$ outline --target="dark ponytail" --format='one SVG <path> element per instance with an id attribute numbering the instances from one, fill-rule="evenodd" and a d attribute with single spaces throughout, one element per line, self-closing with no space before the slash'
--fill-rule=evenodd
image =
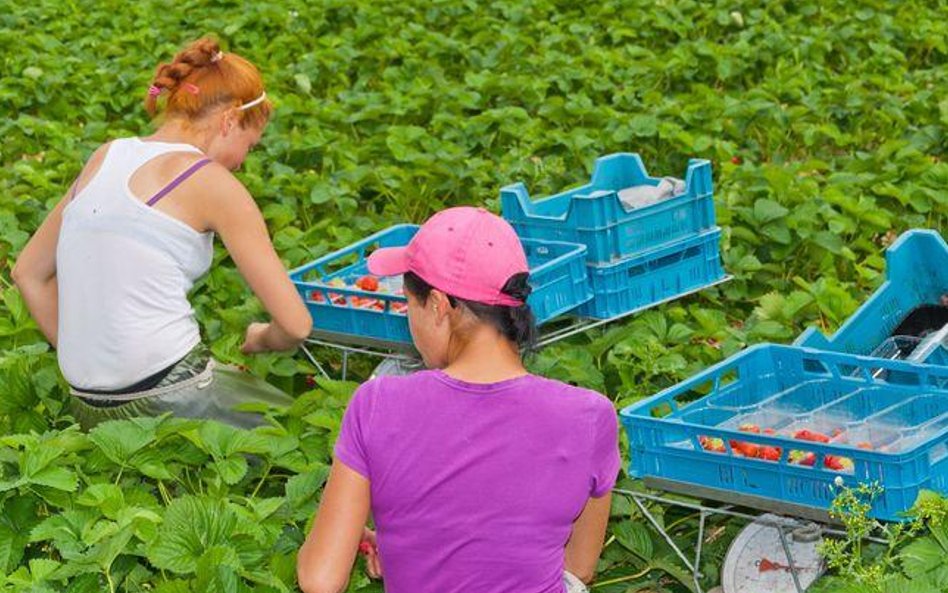
<path id="1" fill-rule="evenodd" d="M 514 307 L 498 305 L 490 305 L 446 295 L 452 307 L 463 305 L 482 321 L 492 324 L 505 337 L 519 346 L 522 350 L 529 351 L 535 347 L 537 340 L 537 330 L 534 314 L 526 301 L 531 291 L 527 273 L 519 273 L 508 279 L 501 291 L 505 294 L 519 300 L 523 301 L 523 305 Z M 433 287 L 413 272 L 407 272 L 404 276 L 404 288 L 424 304 Z"/>

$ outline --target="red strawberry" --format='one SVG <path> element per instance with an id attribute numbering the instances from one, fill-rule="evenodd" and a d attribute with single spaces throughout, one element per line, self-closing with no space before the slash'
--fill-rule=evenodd
<path id="1" fill-rule="evenodd" d="M 773 435 L 775 434 L 775 430 L 771 428 L 764 428 L 763 430 L 763 434 L 768 435 Z"/>
<path id="2" fill-rule="evenodd" d="M 736 454 L 751 458 L 757 457 L 759 448 L 756 444 L 740 441 L 730 440 L 729 443 L 732 449 Z"/>
<path id="3" fill-rule="evenodd" d="M 790 452 L 789 457 L 790 462 L 806 466 L 813 466 L 815 463 L 816 457 L 814 453 L 795 450 Z"/>
<path id="4" fill-rule="evenodd" d="M 779 461 L 781 456 L 782 450 L 778 447 L 764 446 L 760 448 L 758 457 L 765 460 L 772 461 Z"/>
<path id="5" fill-rule="evenodd" d="M 368 541 L 364 541 L 359 544 L 359 551 L 364 555 L 370 555 L 373 551 L 372 546 Z"/>
<path id="6" fill-rule="evenodd" d="M 829 469 L 836 471 L 849 471 L 853 469 L 853 463 L 850 458 L 846 457 L 831 455 L 827 455 L 824 460 L 824 466 Z"/>
<path id="7" fill-rule="evenodd" d="M 806 429 L 801 429 L 794 434 L 794 438 L 807 441 L 825 443 L 829 443 L 830 438 L 820 433 Z"/>
<path id="8" fill-rule="evenodd" d="M 761 431 L 758 425 L 751 423 L 744 423 L 739 426 L 739 431 L 748 432 L 756 434 L 760 434 Z"/>
<path id="9" fill-rule="evenodd" d="M 857 449 L 872 450 L 873 446 L 868 442 L 863 441 L 856 444 Z"/>
<path id="10" fill-rule="evenodd" d="M 351 299 L 353 307 L 376 310 L 384 310 L 384 305 L 379 299 L 360 297 L 354 296 Z"/>
<path id="11" fill-rule="evenodd" d="M 373 292 L 378 291 L 379 287 L 379 282 L 377 277 L 369 275 L 358 278 L 355 284 L 360 289 Z"/>
<path id="12" fill-rule="evenodd" d="M 401 302 L 392 302 L 390 306 L 390 310 L 394 313 L 399 314 L 406 314 L 408 307 L 407 303 Z"/>
<path id="13" fill-rule="evenodd" d="M 734 155 L 731 159 L 731 163 L 735 165 L 739 165 L 743 162 L 740 156 Z"/>
<path id="14" fill-rule="evenodd" d="M 726 451 L 723 440 L 719 438 L 711 438 L 704 436 L 699 437 L 700 445 L 706 450 L 719 453 L 722 453 Z"/>

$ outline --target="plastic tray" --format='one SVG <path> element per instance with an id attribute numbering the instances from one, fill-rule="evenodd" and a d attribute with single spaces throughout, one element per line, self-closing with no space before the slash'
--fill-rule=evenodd
<path id="1" fill-rule="evenodd" d="M 930 230 L 913 230 L 902 234 L 886 253 L 887 279 L 861 307 L 832 336 L 826 337 L 815 327 L 806 329 L 796 341 L 796 345 L 832 351 L 867 355 L 880 347 L 912 310 L 923 304 L 938 304 L 942 295 L 948 292 L 948 245 L 938 232 Z M 926 362 L 930 364 L 948 365 L 948 353 L 939 348 Z"/>
<path id="2" fill-rule="evenodd" d="M 744 351 L 667 390 L 622 410 L 619 415 L 630 439 L 630 476 L 656 479 L 826 510 L 836 494 L 835 480 L 851 485 L 876 482 L 884 488 L 870 511 L 875 518 L 901 521 L 922 488 L 948 493 L 948 368 L 869 358 L 790 346 L 760 345 Z M 737 430 L 739 423 L 755 414 L 770 415 L 775 434 L 756 434 Z M 794 433 L 804 427 L 836 431 L 829 443 L 803 441 L 793 438 Z M 737 447 L 744 443 L 778 452 L 775 460 L 741 456 Z M 830 469 L 831 460 L 847 462 L 846 469 Z M 705 449 L 706 439 L 714 439 L 719 451 Z M 779 406 L 779 398 L 793 400 L 791 405 Z M 817 424 L 821 421 L 835 420 L 835 427 Z M 880 367 L 888 371 L 883 380 L 876 372 Z M 837 414 L 845 410 L 846 416 L 834 419 L 834 406 Z M 873 450 L 859 447 L 865 440 Z M 809 455 L 810 465 L 802 463 Z"/>
<path id="3" fill-rule="evenodd" d="M 418 225 L 396 225 L 291 271 L 289 275 L 312 313 L 315 332 L 346 342 L 396 346 L 401 345 L 410 346 L 411 340 L 406 314 L 394 310 L 407 301 L 404 295 L 365 291 L 360 289 L 330 286 L 332 280 L 341 279 L 349 285 L 367 273 L 366 257 L 376 248 L 406 245 L 418 230 Z M 539 324 L 574 309 L 591 298 L 586 275 L 585 249 L 583 245 L 522 239 L 530 268 L 530 283 L 533 289 L 528 301 Z M 380 303 L 378 310 L 353 306 L 353 298 L 374 299 Z"/>
<path id="4" fill-rule="evenodd" d="M 597 159 L 590 183 L 534 202 L 521 182 L 501 188 L 502 215 L 511 223 L 521 237 L 586 244 L 588 248 L 587 259 L 589 263 L 610 263 L 648 249 L 692 235 L 715 226 L 711 168 L 710 162 L 702 159 L 690 159 L 684 178 L 686 189 L 682 194 L 645 206 L 627 210 L 619 199 L 618 191 L 632 186 L 657 185 L 662 179 L 649 176 L 638 153 L 616 153 Z"/>
<path id="5" fill-rule="evenodd" d="M 670 298 L 719 281 L 725 276 L 720 257 L 720 229 L 716 228 L 693 237 L 666 244 L 660 247 L 610 265 L 589 265 L 587 270 L 593 298 L 577 310 L 580 316 L 598 319 L 609 319 L 643 306 Z"/>

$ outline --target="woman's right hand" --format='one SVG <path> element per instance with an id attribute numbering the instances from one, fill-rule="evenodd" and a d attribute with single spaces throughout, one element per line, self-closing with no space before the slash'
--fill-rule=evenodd
<path id="1" fill-rule="evenodd" d="M 245 335 L 245 339 L 240 349 L 243 354 L 250 354 L 266 352 L 272 349 L 266 344 L 266 334 L 270 327 L 269 323 L 252 322 L 247 328 Z"/>
<path id="2" fill-rule="evenodd" d="M 244 342 L 241 347 L 241 353 L 246 354 L 251 354 L 276 351 L 289 351 L 298 347 L 303 340 L 291 335 L 273 322 L 267 323 L 253 322 L 247 328 Z"/>
<path id="3" fill-rule="evenodd" d="M 366 562 L 368 575 L 372 578 L 382 578 L 382 568 L 379 556 L 375 532 L 365 527 L 359 547 L 360 552 L 366 558 Z"/>

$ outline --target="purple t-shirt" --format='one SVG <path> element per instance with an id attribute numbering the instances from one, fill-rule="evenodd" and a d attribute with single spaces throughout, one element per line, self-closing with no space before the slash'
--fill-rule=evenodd
<path id="1" fill-rule="evenodd" d="M 613 487 L 620 465 L 617 438 L 617 417 L 611 401 L 595 392 L 531 375 L 491 384 L 468 384 L 435 370 L 402 377 L 384 376 L 360 386 L 349 405 L 335 449 L 336 458 L 369 480 L 386 593 L 563 593 L 564 551 L 573 523 L 590 497 L 601 497 Z"/>

